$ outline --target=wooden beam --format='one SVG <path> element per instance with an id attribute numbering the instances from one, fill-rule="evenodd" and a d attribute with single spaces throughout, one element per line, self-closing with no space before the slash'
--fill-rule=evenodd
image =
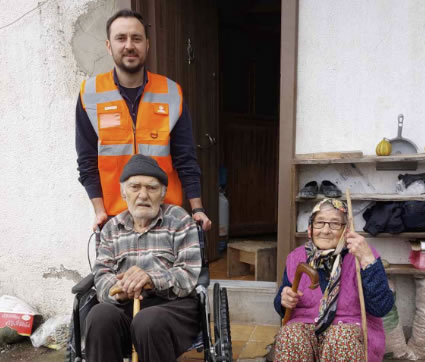
<path id="1" fill-rule="evenodd" d="M 295 231 L 294 226 L 296 222 L 293 201 L 294 176 L 293 175 L 294 169 L 291 165 L 295 153 L 296 117 L 296 99 L 298 36 L 298 11 L 299 7 L 298 0 L 286 0 L 281 2 L 281 68 L 280 91 L 280 111 L 279 156 L 278 221 L 277 270 L 277 281 L 281 280 L 285 264 L 286 257 L 291 251 L 296 242 L 294 237 Z"/>

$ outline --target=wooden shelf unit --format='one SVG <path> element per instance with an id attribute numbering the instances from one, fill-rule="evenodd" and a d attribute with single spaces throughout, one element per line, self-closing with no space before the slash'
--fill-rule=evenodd
<path id="1" fill-rule="evenodd" d="M 355 231 L 359 234 L 366 238 L 393 238 L 414 239 L 425 239 L 425 232 L 408 232 L 396 234 L 385 233 L 381 233 L 375 236 L 363 231 Z M 296 238 L 307 238 L 307 232 L 296 232 L 295 235 Z"/>
<path id="2" fill-rule="evenodd" d="M 411 195 L 389 194 L 385 194 L 363 193 L 351 193 L 351 200 L 372 201 L 416 201 L 414 200 L 421 201 L 425 201 L 425 195 Z M 311 201 L 316 202 L 321 200 L 325 198 L 325 196 L 319 193 L 315 199 L 309 199 L 301 198 L 297 196 L 296 199 L 297 202 L 304 202 Z M 341 200 L 346 200 L 345 195 L 342 195 Z"/>
<path id="3" fill-rule="evenodd" d="M 352 164 L 363 163 L 383 163 L 406 162 L 425 162 L 425 153 L 420 153 L 413 155 L 403 155 L 383 156 L 379 156 L 367 155 L 362 157 L 354 158 L 334 158 L 326 159 L 306 158 L 308 159 L 301 158 L 297 158 L 297 154 L 292 161 L 293 164 L 306 165 L 312 164 L 316 165 L 321 164 L 347 164 L 354 163 Z"/>
<path id="4" fill-rule="evenodd" d="M 414 275 L 425 276 L 425 270 L 415 268 L 413 265 L 405 264 L 390 264 L 389 266 L 385 268 L 385 270 L 387 274 L 403 275 Z"/>
<path id="5" fill-rule="evenodd" d="M 293 187 L 292 191 L 293 205 L 293 212 L 292 216 L 293 224 L 291 228 L 291 239 L 294 243 L 293 245 L 299 245 L 300 239 L 307 238 L 307 232 L 296 232 L 297 212 L 297 204 L 310 201 L 317 202 L 326 196 L 319 194 L 315 199 L 303 199 L 298 197 L 299 188 L 298 175 L 300 167 L 312 165 L 347 164 L 355 164 L 366 163 L 370 164 L 387 163 L 410 163 L 412 162 L 425 163 L 425 152 L 420 154 L 410 155 L 376 156 L 371 155 L 355 158 L 330 158 L 326 159 L 314 158 L 307 158 L 300 155 L 292 160 L 292 173 Z M 390 194 L 360 193 L 351 193 L 351 199 L 355 201 L 413 201 L 411 200 L 425 201 L 425 195 L 408 195 Z M 359 234 L 368 238 L 392 238 L 415 239 L 425 239 L 425 232 L 408 232 L 396 234 L 382 233 L 374 237 L 368 233 L 363 231 L 358 231 Z M 386 270 L 387 274 L 420 275 L 425 275 L 425 270 L 418 269 L 411 265 L 397 264 L 391 264 Z M 339 199 L 346 200 L 345 194 Z"/>

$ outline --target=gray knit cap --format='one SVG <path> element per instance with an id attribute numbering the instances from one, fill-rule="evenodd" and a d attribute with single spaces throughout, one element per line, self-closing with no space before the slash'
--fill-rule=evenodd
<path id="1" fill-rule="evenodd" d="M 161 169 L 156 160 L 148 156 L 137 154 L 133 155 L 124 167 L 120 177 L 120 183 L 125 181 L 132 176 L 142 175 L 143 176 L 151 176 L 157 178 L 163 185 L 168 186 L 168 178 L 166 173 Z"/>

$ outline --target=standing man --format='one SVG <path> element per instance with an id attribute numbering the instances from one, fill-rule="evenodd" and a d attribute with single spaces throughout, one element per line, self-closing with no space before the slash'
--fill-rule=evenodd
<path id="1" fill-rule="evenodd" d="M 184 102 L 181 87 L 170 79 L 147 71 L 145 67 L 149 46 L 145 21 L 140 14 L 131 10 L 120 10 L 109 19 L 106 25 L 107 37 L 106 46 L 115 63 L 114 69 L 109 72 L 90 78 L 82 83 L 76 110 L 76 146 L 80 176 L 79 180 L 85 188 L 92 203 L 96 215 L 93 229 L 105 223 L 108 217 L 116 215 L 126 209 L 126 204 L 120 197 L 119 177 L 127 161 L 135 154 L 142 154 L 153 157 L 167 174 L 169 183 L 164 203 L 182 205 L 182 187 L 191 206 L 193 218 L 197 221 L 202 221 L 204 230 L 210 230 L 211 222 L 205 213 L 201 202 L 200 171 L 197 163 L 192 131 L 191 120 L 187 106 Z"/>

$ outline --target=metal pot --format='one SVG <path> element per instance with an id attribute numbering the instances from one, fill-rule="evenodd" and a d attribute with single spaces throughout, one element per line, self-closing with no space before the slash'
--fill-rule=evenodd
<path id="1" fill-rule="evenodd" d="M 390 140 L 388 141 L 390 142 L 392 146 L 392 150 L 391 155 L 404 154 L 414 154 L 418 153 L 418 147 L 411 141 L 407 139 L 402 137 L 402 132 L 404 117 L 401 113 L 398 117 L 398 132 L 397 137 Z"/>

